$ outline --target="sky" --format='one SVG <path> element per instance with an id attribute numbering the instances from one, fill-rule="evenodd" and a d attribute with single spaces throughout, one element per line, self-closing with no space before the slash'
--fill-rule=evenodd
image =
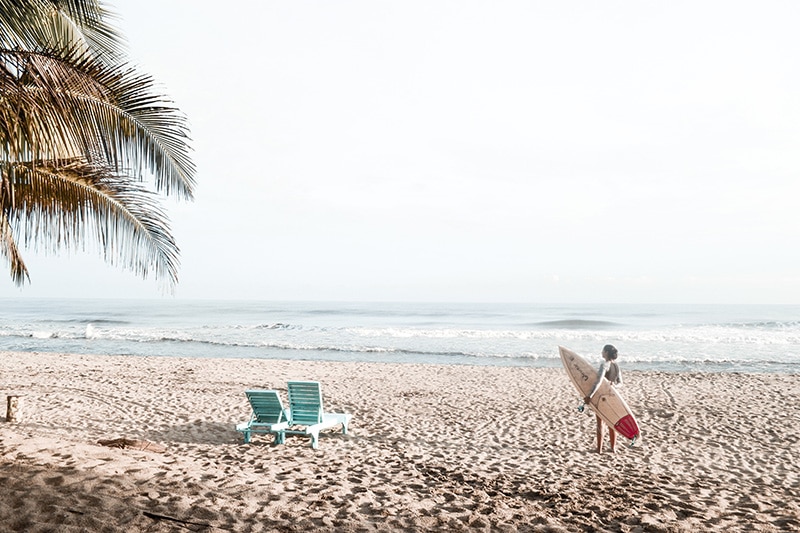
<path id="1" fill-rule="evenodd" d="M 793 1 L 529 1 L 242 0 L 224 5 L 203 0 L 111 0 L 137 66 L 154 76 L 188 118 L 192 133 L 198 185 L 194 202 L 165 202 L 181 252 L 180 282 L 171 295 L 157 282 L 105 264 L 98 254 L 74 252 L 49 257 L 25 249 L 32 283 L 20 290 L 7 278 L 0 293 L 10 296 L 385 301 L 481 301 L 563 303 L 800 303 L 800 31 L 800 3 Z"/>

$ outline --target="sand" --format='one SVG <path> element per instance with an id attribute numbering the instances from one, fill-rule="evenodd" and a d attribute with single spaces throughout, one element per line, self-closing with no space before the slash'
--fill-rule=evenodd
<path id="1" fill-rule="evenodd" d="M 297 361 L 101 356 L 31 353 L 0 353 L 0 400 L 5 413 L 5 394 L 22 394 L 18 423 L 0 418 L 0 531 L 243 531 L 580 531 L 665 532 L 800 531 L 800 375 L 667 373 L 626 371 L 623 393 L 638 418 L 644 437 L 634 449 L 619 446 L 615 454 L 594 452 L 594 415 L 577 413 L 578 397 L 561 369 L 313 362 Z M 350 433 L 325 432 L 316 451 L 303 436 L 288 436 L 285 446 L 273 446 L 269 436 L 256 436 L 246 445 L 233 426 L 249 417 L 246 388 L 275 388 L 285 397 L 287 379 L 321 380 L 327 410 L 353 413 Z M 123 438 L 154 444 L 150 450 L 101 446 L 98 440 Z"/>

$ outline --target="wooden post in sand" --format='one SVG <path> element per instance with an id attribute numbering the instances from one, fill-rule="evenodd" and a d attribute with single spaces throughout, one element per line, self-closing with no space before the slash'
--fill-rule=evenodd
<path id="1" fill-rule="evenodd" d="M 8 395 L 7 400 L 7 405 L 6 422 L 13 423 L 18 421 L 18 412 L 19 408 L 20 396 L 18 395 Z"/>

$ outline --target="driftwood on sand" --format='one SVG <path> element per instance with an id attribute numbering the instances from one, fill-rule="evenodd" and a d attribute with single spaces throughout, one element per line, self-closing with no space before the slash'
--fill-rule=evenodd
<path id="1" fill-rule="evenodd" d="M 98 444 L 104 446 L 125 449 L 131 449 L 149 451 L 159 453 L 163 453 L 167 450 L 165 447 L 149 441 L 123 437 L 121 438 L 103 440 L 99 440 Z"/>

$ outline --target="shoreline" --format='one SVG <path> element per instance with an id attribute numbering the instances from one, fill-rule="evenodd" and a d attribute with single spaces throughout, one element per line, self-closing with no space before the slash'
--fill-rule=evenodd
<path id="1" fill-rule="evenodd" d="M 618 447 L 617 454 L 594 454 L 594 417 L 576 413 L 579 400 L 563 370 L 551 368 L 255 359 L 232 359 L 0 352 L 0 393 L 22 393 L 19 423 L 0 422 L 0 522 L 13 531 L 185 531 L 187 527 L 200 531 L 454 531 L 800 531 L 800 477 L 792 459 L 800 445 L 800 374 L 716 373 L 624 370 L 625 386 L 621 390 L 643 429 L 641 442 L 634 448 Z M 247 446 L 233 427 L 249 417 L 245 388 L 274 388 L 286 399 L 286 381 L 293 379 L 321 380 L 326 410 L 353 413 L 350 434 L 323 433 L 318 450 L 311 449 L 306 438 L 288 436 L 285 446 L 271 446 L 271 437 L 257 436 Z M 96 441 L 123 437 L 163 445 L 164 452 L 102 447 Z"/>
<path id="2" fill-rule="evenodd" d="M 355 357 L 326 358 L 278 357 L 243 355 L 168 355 L 141 353 L 117 353 L 99 354 L 92 352 L 67 352 L 37 348 L 33 350 L 12 350 L 0 349 L 0 354 L 6 353 L 63 355 L 84 356 L 100 355 L 107 357 L 164 358 L 175 359 L 210 359 L 236 361 L 247 360 L 276 361 L 289 361 L 297 363 L 368 364 L 384 365 L 465 366 L 560 370 L 563 366 L 559 357 L 527 359 L 520 357 L 499 357 L 459 356 L 459 359 L 448 360 L 412 361 L 397 359 L 378 360 L 365 356 L 360 352 L 355 352 Z M 624 360 L 626 372 L 648 372 L 674 374 L 745 374 L 768 375 L 800 375 L 800 365 L 794 362 L 772 361 L 749 362 L 733 361 L 706 361 L 702 362 L 668 361 L 647 362 Z M 590 355 L 584 351 L 579 353 L 585 357 L 589 355 L 590 362 L 599 364 L 601 358 Z"/>

